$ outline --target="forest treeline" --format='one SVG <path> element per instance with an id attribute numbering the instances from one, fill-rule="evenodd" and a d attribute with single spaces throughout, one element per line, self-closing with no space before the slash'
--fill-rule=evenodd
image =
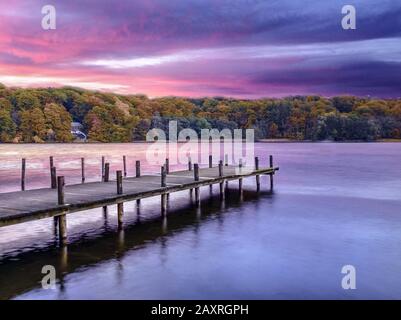
<path id="1" fill-rule="evenodd" d="M 169 97 L 150 99 L 143 95 L 123 95 L 85 90 L 72 87 L 33 89 L 10 88 L 0 84 L 0 142 L 71 142 L 75 139 L 71 132 L 71 122 L 81 123 L 89 141 L 108 142 L 128 142 L 136 140 L 144 140 L 147 132 L 152 128 L 167 128 L 169 120 L 178 121 L 178 129 L 191 128 L 200 133 L 201 129 L 219 129 L 254 128 L 256 139 L 262 139 L 329 140 L 339 141 L 354 140 L 401 139 L 401 99 L 382 100 L 345 96 L 327 98 L 319 96 L 294 96 L 280 99 L 268 98 L 253 100 L 244 100 L 218 97 L 193 99 L 189 98 Z"/>

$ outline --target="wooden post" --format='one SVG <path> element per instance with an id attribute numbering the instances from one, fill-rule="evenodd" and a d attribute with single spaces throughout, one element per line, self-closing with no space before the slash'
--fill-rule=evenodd
<path id="1" fill-rule="evenodd" d="M 82 183 L 85 183 L 85 160 L 82 156 L 81 161 L 81 179 Z"/>
<path id="2" fill-rule="evenodd" d="M 140 177 L 141 173 L 140 166 L 140 162 L 138 159 L 136 162 L 136 177 Z"/>
<path id="3" fill-rule="evenodd" d="M 222 199 L 224 196 L 224 181 L 221 181 L 219 185 L 220 189 L 220 195 Z M 223 162 L 221 159 L 219 162 L 219 177 L 223 177 Z"/>
<path id="4" fill-rule="evenodd" d="M 141 176 L 140 161 L 138 160 L 136 160 L 135 165 L 135 175 L 138 179 Z M 141 200 L 139 199 L 137 199 L 136 201 L 137 207 L 140 204 Z"/>
<path id="5" fill-rule="evenodd" d="M 258 175 L 256 175 L 256 184 L 257 192 L 261 191 L 260 190 L 260 176 Z M 259 158 L 257 157 L 255 157 L 255 169 L 256 171 L 259 170 Z"/>
<path id="6" fill-rule="evenodd" d="M 57 177 L 57 183 L 58 199 L 58 203 L 59 205 L 63 205 L 65 203 L 64 190 L 65 181 L 64 180 L 64 176 L 61 176 Z"/>
<path id="7" fill-rule="evenodd" d="M 199 206 L 200 204 L 200 191 L 199 187 L 196 187 L 195 190 L 195 200 L 196 206 Z M 199 166 L 196 162 L 196 164 L 194 164 L 194 179 L 195 181 L 199 181 Z"/>
<path id="8" fill-rule="evenodd" d="M 24 158 L 22 159 L 21 168 L 21 190 L 24 191 L 25 189 L 25 181 L 26 165 L 26 159 Z"/>
<path id="9" fill-rule="evenodd" d="M 212 168 L 212 155 L 209 155 L 209 168 Z"/>
<path id="10" fill-rule="evenodd" d="M 109 163 L 105 163 L 104 167 L 103 180 L 105 182 L 109 182 L 109 173 L 110 167 Z"/>
<path id="11" fill-rule="evenodd" d="M 195 181 L 199 181 L 199 166 L 196 162 L 194 165 L 194 179 Z"/>
<path id="12" fill-rule="evenodd" d="M 67 225 L 66 214 L 63 214 L 55 217 L 59 227 L 59 235 L 60 243 L 64 245 L 67 243 Z M 65 203 L 64 190 L 65 181 L 63 176 L 58 176 L 57 179 L 58 200 L 58 205 L 64 205 Z"/>
<path id="13" fill-rule="evenodd" d="M 116 180 L 117 194 L 119 195 L 123 194 L 122 177 L 122 172 L 123 171 L 119 170 L 117 171 L 116 172 Z M 121 228 L 123 224 L 123 203 L 117 203 L 118 222 L 118 227 Z"/>
<path id="14" fill-rule="evenodd" d="M 52 167 L 51 170 L 51 187 L 52 189 L 56 189 L 57 187 L 57 178 L 56 167 Z"/>
<path id="15" fill-rule="evenodd" d="M 167 194 L 162 194 L 161 197 L 161 214 L 164 216 L 166 214 L 167 208 Z M 161 169 L 161 187 L 166 187 L 166 174 L 167 174 L 166 170 L 166 166 L 162 166 Z M 167 160 L 166 158 L 166 162 L 167 164 Z"/>
<path id="16" fill-rule="evenodd" d="M 50 180 L 51 188 L 56 188 L 57 180 L 57 176 L 55 175 L 54 166 L 54 161 L 53 156 L 50 156 L 49 159 L 50 170 L 50 174 L 51 182 Z"/>
<path id="17" fill-rule="evenodd" d="M 123 165 L 124 177 L 127 177 L 127 170 L 126 161 L 126 157 L 124 154 L 123 159 Z"/>
<path id="18" fill-rule="evenodd" d="M 166 158 L 165 166 L 165 170 L 166 174 L 169 174 L 169 160 L 170 159 Z"/>
<path id="19" fill-rule="evenodd" d="M 105 158 L 106 157 L 102 156 L 101 161 L 101 171 L 102 181 L 106 180 L 104 179 L 105 169 Z"/>
<path id="20" fill-rule="evenodd" d="M 242 178 L 239 178 L 239 192 L 242 194 L 243 189 L 242 188 L 243 183 Z M 241 175 L 242 172 L 242 158 L 240 158 L 239 161 L 239 169 Z"/>
<path id="21" fill-rule="evenodd" d="M 190 155 L 188 158 L 188 170 L 191 171 L 192 171 L 192 163 Z"/>
<path id="22" fill-rule="evenodd" d="M 161 187 L 166 187 L 166 170 L 165 166 L 162 166 L 161 169 Z"/>
<path id="23" fill-rule="evenodd" d="M 228 154 L 225 154 L 225 166 L 228 166 Z"/>
<path id="24" fill-rule="evenodd" d="M 116 178 L 117 190 L 117 194 L 119 194 L 119 195 L 123 194 L 122 176 L 122 172 L 121 170 L 117 170 L 119 171 L 116 171 Z"/>
<path id="25" fill-rule="evenodd" d="M 273 192 L 274 182 L 273 183 L 273 178 L 274 172 L 270 173 L 270 191 Z M 273 169 L 273 156 L 271 155 L 269 156 L 270 168 Z"/>

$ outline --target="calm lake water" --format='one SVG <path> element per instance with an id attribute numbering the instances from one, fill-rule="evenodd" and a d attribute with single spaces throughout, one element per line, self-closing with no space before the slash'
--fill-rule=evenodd
<path id="1" fill-rule="evenodd" d="M 245 179 L 243 200 L 238 197 L 238 184 L 231 181 L 226 199 L 221 203 L 216 185 L 211 193 L 208 187 L 201 189 L 202 201 L 200 209 L 195 208 L 187 191 L 170 195 L 169 214 L 166 219 L 160 218 L 160 198 L 144 199 L 138 208 L 133 201 L 125 206 L 125 227 L 122 232 L 117 229 L 116 207 L 112 206 L 107 214 L 98 209 L 68 215 L 69 246 L 63 249 L 58 246 L 52 219 L 45 219 L 0 229 L 0 299 L 289 299 L 332 298 L 337 299 L 392 298 L 401 299 L 401 143 L 258 143 L 255 151 L 265 165 L 271 153 L 280 169 L 275 178 L 275 193 L 270 195 L 268 178 L 262 177 L 262 193 L 256 194 L 254 178 Z M 86 157 L 88 181 L 100 180 L 100 158 L 103 154 L 111 164 L 111 170 L 120 169 L 122 154 L 128 157 L 128 173 L 132 174 L 135 160 L 144 160 L 145 144 L 94 144 L 90 145 L 0 145 L 0 192 L 19 190 L 20 158 L 27 158 L 27 188 L 49 186 L 48 156 L 53 154 L 59 174 L 65 175 L 68 183 L 80 183 L 80 157 Z M 45 290 L 41 288 L 41 270 L 44 265 L 56 266 L 58 280 L 56 289 Z M 356 269 L 356 290 L 344 290 L 341 286 L 343 265 L 353 265 Z M 143 172 L 159 172 L 159 168 L 144 165 Z"/>

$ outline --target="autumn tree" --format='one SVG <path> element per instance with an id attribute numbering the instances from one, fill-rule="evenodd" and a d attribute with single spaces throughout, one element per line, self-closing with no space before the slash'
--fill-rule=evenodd
<path id="1" fill-rule="evenodd" d="M 64 107 L 58 104 L 54 103 L 50 103 L 45 106 L 44 111 L 45 121 L 46 119 L 47 139 L 50 141 L 66 142 L 70 142 L 74 139 L 71 133 L 71 124 L 72 120 L 71 116 Z"/>
<path id="2" fill-rule="evenodd" d="M 43 142 L 46 137 L 46 123 L 44 115 L 40 108 L 37 107 L 32 109 L 20 111 L 20 121 L 21 121 L 19 129 L 22 136 L 22 140 L 25 142 Z"/>

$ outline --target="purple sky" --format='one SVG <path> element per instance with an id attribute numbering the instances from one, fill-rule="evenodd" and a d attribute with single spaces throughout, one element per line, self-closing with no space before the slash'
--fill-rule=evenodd
<path id="1" fill-rule="evenodd" d="M 382 97 L 400 97 L 401 84 L 401 2 L 397 0 L 320 1 L 298 0 L 263 1 L 251 0 L 123 0 L 67 0 L 13 0 L 0 2 L 0 82 L 12 86 L 55 86 L 70 85 L 99 90 L 107 90 L 127 94 L 143 93 L 152 97 L 165 95 L 200 96 L 227 96 L 249 98 L 306 94 L 337 95 L 341 94 L 368 95 Z M 349 3 L 356 7 L 357 30 L 343 30 L 341 26 L 341 7 Z M 55 5 L 57 14 L 57 30 L 43 30 L 41 8 L 47 4 Z"/>

